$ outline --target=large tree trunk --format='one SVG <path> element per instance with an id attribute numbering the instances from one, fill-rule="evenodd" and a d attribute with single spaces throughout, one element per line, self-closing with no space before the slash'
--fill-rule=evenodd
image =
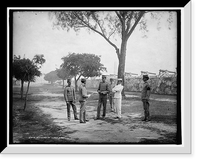
<path id="1" fill-rule="evenodd" d="M 63 81 L 63 89 L 64 87 L 64 79 Z"/>
<path id="2" fill-rule="evenodd" d="M 24 106 L 24 112 L 26 108 L 27 98 L 29 89 L 30 81 L 28 81 L 28 84 L 26 93 Z"/>
<path id="3" fill-rule="evenodd" d="M 76 76 L 74 76 L 75 84 L 75 90 L 77 93 L 78 89 L 78 85 L 77 85 L 79 78 L 80 80 L 81 75 L 80 74 L 76 80 Z"/>
<path id="4" fill-rule="evenodd" d="M 119 63 L 118 66 L 118 78 L 122 78 L 123 83 L 122 84 L 124 87 L 125 83 L 125 65 L 126 53 L 127 39 L 123 39 L 125 40 L 122 40 L 121 49 L 119 53 L 118 54 Z M 124 98 L 125 96 L 124 89 L 123 88 L 122 95 Z"/>
<path id="5" fill-rule="evenodd" d="M 21 99 L 23 99 L 23 88 L 24 82 L 25 81 L 21 80 L 21 88 L 20 92 L 21 96 Z"/>
<path id="6" fill-rule="evenodd" d="M 76 75 L 74 78 L 75 84 L 75 91 L 77 92 L 78 91 L 78 87 L 77 84 L 78 80 L 76 79 Z"/>

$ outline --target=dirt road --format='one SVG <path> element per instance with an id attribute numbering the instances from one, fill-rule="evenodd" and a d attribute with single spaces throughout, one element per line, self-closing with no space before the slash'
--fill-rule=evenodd
<path id="1" fill-rule="evenodd" d="M 94 120 L 96 113 L 97 100 L 93 100 L 92 103 L 88 101 L 87 108 L 87 117 L 90 121 L 84 124 L 83 124 L 78 121 L 73 119 L 73 115 L 71 110 L 71 121 L 68 121 L 66 117 L 66 105 L 63 99 L 62 100 L 63 94 L 61 93 L 52 93 L 49 91 L 42 88 L 39 94 L 34 94 L 31 96 L 46 96 L 43 100 L 35 103 L 35 106 L 39 107 L 43 112 L 43 113 L 51 115 L 52 121 L 57 125 L 62 128 L 62 133 L 66 134 L 66 137 L 72 141 L 78 143 L 140 143 L 148 143 L 149 141 L 157 143 L 174 143 L 174 137 L 170 138 L 169 134 L 170 135 L 176 135 L 176 124 L 173 125 L 160 122 L 153 122 L 155 121 L 147 122 L 143 122 L 140 120 L 142 116 L 142 112 L 138 112 L 128 113 L 124 112 L 122 115 L 122 119 L 120 120 L 115 119 L 115 114 L 109 111 L 109 106 L 107 103 L 107 114 L 105 120 Z M 136 106 L 141 105 L 141 101 L 135 101 L 127 103 L 124 101 L 122 105 L 122 109 L 123 111 L 123 106 L 127 105 Z M 76 105 L 79 113 L 80 106 L 77 101 Z"/>

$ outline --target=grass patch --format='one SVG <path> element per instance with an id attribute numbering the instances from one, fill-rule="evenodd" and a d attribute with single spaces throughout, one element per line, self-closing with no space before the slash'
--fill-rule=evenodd
<path id="1" fill-rule="evenodd" d="M 29 106 L 28 106 L 26 111 L 23 111 L 19 105 L 23 105 L 23 101 L 18 100 L 13 102 L 15 102 L 15 104 L 13 107 L 13 143 L 28 144 L 35 144 L 33 143 L 40 144 L 47 144 L 60 143 L 58 144 L 67 143 L 72 143 L 66 133 L 65 135 L 61 132 L 62 130 L 63 129 L 57 126 L 53 123 L 50 115 L 44 115 L 40 109 L 34 106 L 29 103 Z"/>

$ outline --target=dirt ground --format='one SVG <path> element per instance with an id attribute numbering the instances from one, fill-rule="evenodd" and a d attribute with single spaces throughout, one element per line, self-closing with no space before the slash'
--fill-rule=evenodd
<path id="1" fill-rule="evenodd" d="M 71 142 L 82 143 L 86 144 L 95 143 L 105 144 L 109 143 L 113 144 L 117 143 L 140 144 L 158 144 L 176 144 L 176 134 L 177 130 L 176 117 L 176 96 L 164 96 L 152 95 L 150 105 L 151 103 L 150 110 L 151 108 L 152 121 L 146 122 L 141 121 L 143 114 L 143 110 L 141 101 L 139 99 L 139 93 L 131 94 L 126 93 L 128 98 L 122 101 L 122 119 L 120 120 L 116 119 L 116 113 L 110 112 L 109 101 L 107 104 L 107 112 L 105 120 L 95 120 L 98 100 L 98 94 L 92 90 L 88 90 L 88 94 L 89 93 L 93 95 L 88 99 L 87 104 L 87 118 L 90 121 L 86 123 L 80 123 L 76 120 L 74 120 L 73 114 L 71 108 L 71 121 L 67 121 L 66 110 L 66 105 L 63 96 L 63 90 L 60 86 L 53 89 L 48 86 L 40 86 L 39 91 L 32 93 L 30 89 L 28 105 L 32 105 L 40 109 L 44 114 L 49 116 L 50 121 L 52 121 L 54 125 L 59 127 L 62 137 L 55 136 L 55 140 L 58 139 L 66 139 Z M 42 135 L 36 138 L 45 140 L 46 136 Z M 79 113 L 80 107 L 79 103 L 77 100 L 76 105 Z M 14 93 L 13 97 L 17 96 Z M 31 139 L 35 138 L 30 136 Z M 16 134 L 14 132 L 14 137 Z M 17 140 L 16 138 L 13 139 Z"/>

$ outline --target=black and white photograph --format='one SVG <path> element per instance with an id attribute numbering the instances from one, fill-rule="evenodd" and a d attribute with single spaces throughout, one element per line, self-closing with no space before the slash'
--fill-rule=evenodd
<path id="1" fill-rule="evenodd" d="M 107 8 L 36 8 L 12 8 L 8 9 L 9 17 L 9 38 L 10 90 L 9 129 L 9 137 L 8 144 L 12 146 L 51 145 L 52 148 L 60 146 L 93 146 L 97 147 L 129 145 L 135 147 L 161 146 L 182 147 L 185 142 L 183 116 L 184 109 L 182 103 L 182 73 L 184 66 L 181 41 L 183 29 L 183 17 L 182 10 L 174 8 L 166 9 Z"/>

